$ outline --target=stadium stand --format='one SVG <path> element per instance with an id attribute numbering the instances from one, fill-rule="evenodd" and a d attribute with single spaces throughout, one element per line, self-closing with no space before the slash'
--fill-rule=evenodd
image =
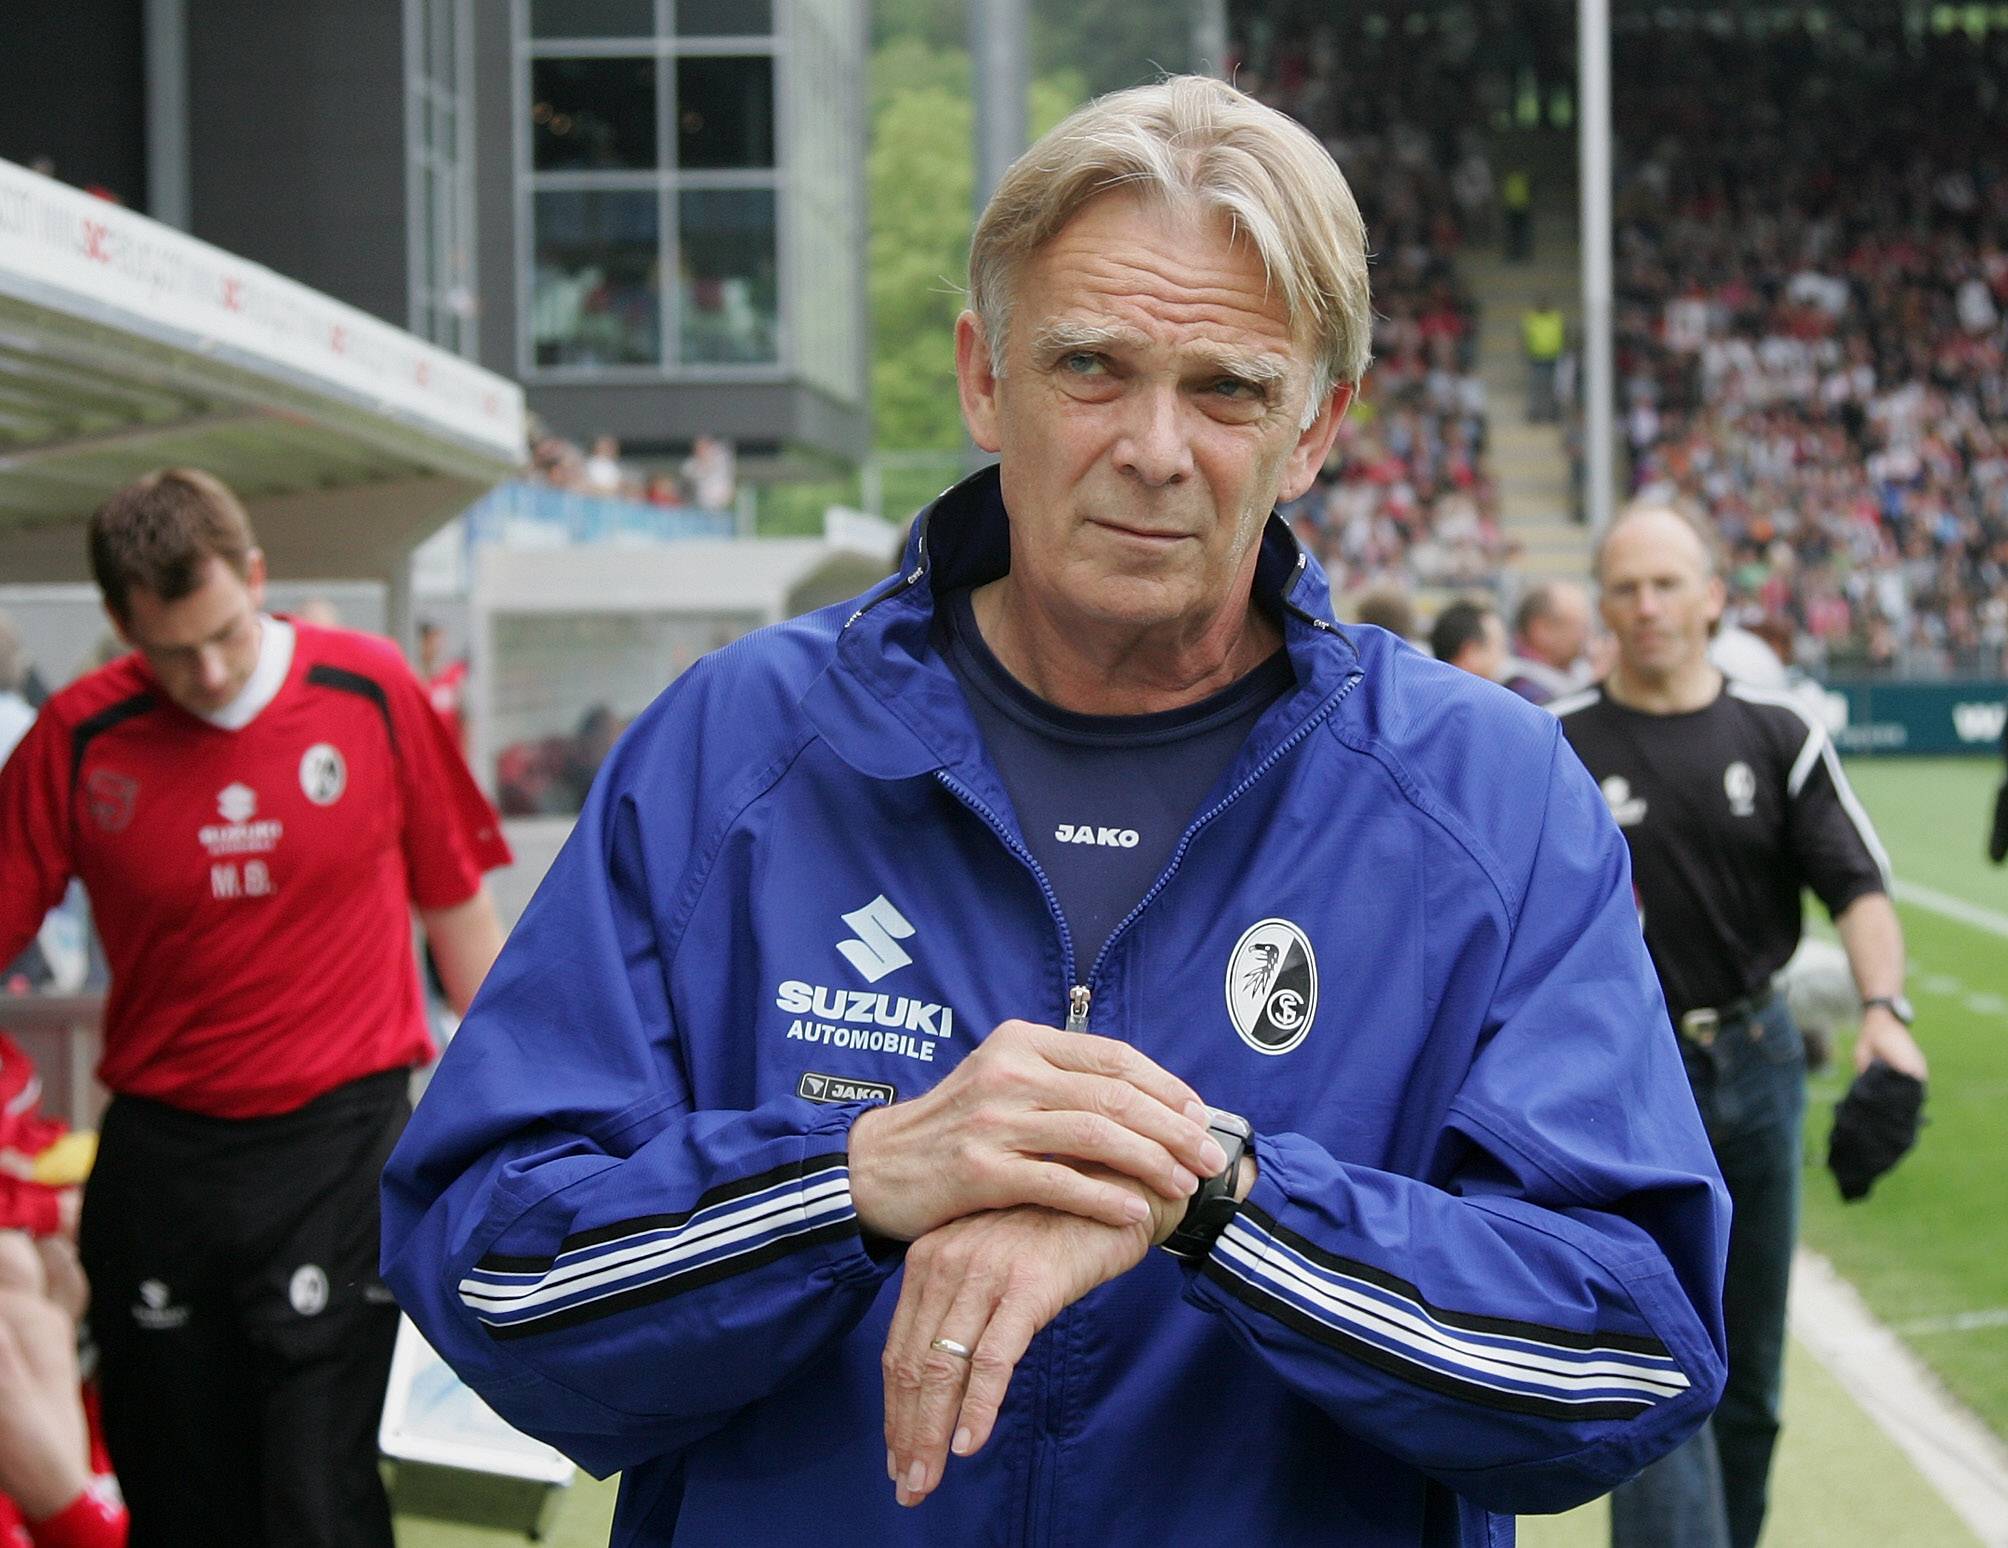
<path id="1" fill-rule="evenodd" d="M 1488 429 L 1486 387 L 1476 369 L 1479 304 L 1458 270 L 1457 255 L 1469 240 L 1492 232 L 1493 175 L 1483 141 L 1472 130 L 1474 101 L 1497 88 L 1450 31 L 1403 39 L 1340 38 L 1330 25 L 1294 30 L 1257 23 L 1237 45 L 1236 79 L 1247 91 L 1302 121 L 1325 142 L 1347 174 L 1365 217 L 1372 252 L 1376 321 L 1372 370 L 1315 487 L 1285 512 L 1350 603 L 1373 587 L 1494 587 L 1509 546 L 1498 524 L 1498 488 L 1486 461 Z"/>
<path id="2" fill-rule="evenodd" d="M 2007 38 L 2000 32 L 1909 37 L 1891 15 L 1754 38 L 1658 27 L 1621 37 L 1614 53 L 1617 113 L 1623 144 L 1617 252 L 1619 378 L 1633 489 L 1685 496 L 1714 515 L 1732 551 L 1732 619 L 1788 626 L 1801 667 L 1922 675 L 2000 673 L 2008 646 L 2008 162 Z"/>

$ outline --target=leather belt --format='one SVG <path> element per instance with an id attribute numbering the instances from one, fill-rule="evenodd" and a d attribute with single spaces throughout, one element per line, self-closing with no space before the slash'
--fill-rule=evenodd
<path id="1" fill-rule="evenodd" d="M 1677 1030 L 1684 1039 L 1705 1050 L 1711 1047 L 1720 1032 L 1756 1018 L 1770 1005 L 1775 993 L 1768 986 L 1759 992 L 1718 1007 L 1701 1007 L 1689 1010 L 1676 1019 Z"/>

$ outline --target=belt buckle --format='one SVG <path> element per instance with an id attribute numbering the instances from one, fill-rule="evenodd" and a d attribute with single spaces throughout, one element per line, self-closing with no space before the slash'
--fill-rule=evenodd
<path id="1" fill-rule="evenodd" d="M 1680 1019 L 1681 1035 L 1704 1050 L 1710 1049 L 1721 1026 L 1722 1019 L 1719 1011 L 1711 1006 L 1688 1011 Z"/>

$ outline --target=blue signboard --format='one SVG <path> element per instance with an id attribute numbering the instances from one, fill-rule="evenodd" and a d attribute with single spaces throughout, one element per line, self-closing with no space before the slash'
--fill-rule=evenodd
<path id="1" fill-rule="evenodd" d="M 1822 716 L 1839 750 L 1846 754 L 1965 754 L 1999 756 L 2008 719 L 2008 680 L 1926 681 L 1833 681 L 1820 688 L 1810 684 L 1802 690 Z"/>

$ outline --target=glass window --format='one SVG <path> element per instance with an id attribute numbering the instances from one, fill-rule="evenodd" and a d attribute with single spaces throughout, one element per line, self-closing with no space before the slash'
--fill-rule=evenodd
<path id="1" fill-rule="evenodd" d="M 678 214 L 681 243 L 679 274 L 679 318 L 680 360 L 692 364 L 771 363 L 778 359 L 778 292 L 775 193 L 772 189 L 686 190 L 679 195 Z"/>
<path id="2" fill-rule="evenodd" d="M 772 0 L 676 0 L 674 22 L 676 31 L 683 36 L 764 36 L 772 33 Z"/>
<path id="3" fill-rule="evenodd" d="M 435 217 L 438 179 L 434 163 L 427 159 L 420 163 L 417 170 L 419 210 L 419 243 L 417 283 L 419 289 L 430 296 L 439 288 L 438 266 L 440 257 Z"/>
<path id="4" fill-rule="evenodd" d="M 536 38 L 652 37 L 655 33 L 654 0 L 531 0 L 531 33 Z"/>
<path id="5" fill-rule="evenodd" d="M 532 63 L 532 134 L 534 167 L 540 171 L 583 170 L 650 170 L 657 165 L 656 70 L 653 58 L 539 59 Z"/>
<path id="6" fill-rule="evenodd" d="M 658 696 L 664 683 L 674 680 L 703 654 L 725 646 L 762 622 L 758 617 L 731 613 L 694 614 L 558 613 L 528 615 L 497 612 L 492 615 L 495 791 L 503 815 L 576 815 L 593 778 L 621 731 Z M 551 490 L 537 490 L 537 505 L 559 515 L 564 497 Z"/>
<path id="7" fill-rule="evenodd" d="M 654 190 L 628 191 L 539 191 L 535 196 L 535 251 L 531 303 L 534 360 L 538 366 L 656 364 L 660 357 L 659 203 Z"/>
<path id="8" fill-rule="evenodd" d="M 433 78 L 450 89 L 457 76 L 455 36 L 455 0 L 431 0 L 433 44 L 432 66 L 430 72 Z"/>
<path id="9" fill-rule="evenodd" d="M 678 162 L 684 170 L 767 168 L 774 166 L 774 58 L 765 56 L 684 57 L 677 60 Z"/>

